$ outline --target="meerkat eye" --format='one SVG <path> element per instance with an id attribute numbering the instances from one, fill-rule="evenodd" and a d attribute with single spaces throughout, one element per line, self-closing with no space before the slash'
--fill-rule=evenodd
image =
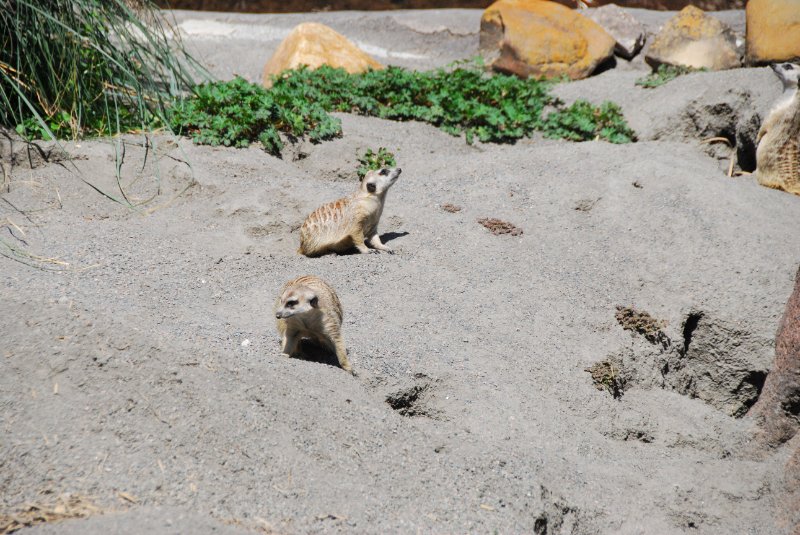
<path id="1" fill-rule="evenodd" d="M 298 305 L 298 300 L 290 300 L 286 302 L 286 306 L 289 308 L 293 308 Z"/>
<path id="2" fill-rule="evenodd" d="M 367 191 L 372 193 L 376 192 L 376 185 L 373 183 L 368 183 L 367 186 Z"/>
<path id="3" fill-rule="evenodd" d="M 379 173 L 380 175 L 385 176 L 389 174 L 389 169 L 383 168 L 385 169 L 381 169 Z"/>
<path id="4" fill-rule="evenodd" d="M 794 66 L 793 65 L 789 63 L 784 63 L 782 67 L 787 70 L 793 70 Z"/>
<path id="5" fill-rule="evenodd" d="M 310 305 L 315 308 L 319 307 L 318 306 L 318 298 L 319 297 L 315 296 L 310 300 Z"/>

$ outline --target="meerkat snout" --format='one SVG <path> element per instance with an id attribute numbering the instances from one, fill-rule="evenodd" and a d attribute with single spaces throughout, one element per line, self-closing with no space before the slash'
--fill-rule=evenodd
<path id="1" fill-rule="evenodd" d="M 312 293 L 300 293 L 296 292 L 288 293 L 288 292 L 281 296 L 279 306 L 276 312 L 276 319 L 283 319 L 309 312 L 319 306 L 318 297 Z"/>
<path id="2" fill-rule="evenodd" d="M 798 89 L 798 79 L 800 79 L 800 66 L 790 63 L 784 63 L 782 64 L 772 64 L 771 67 L 784 86 L 784 89 Z"/>
<path id="3" fill-rule="evenodd" d="M 369 171 L 361 180 L 363 190 L 370 194 L 383 195 L 396 181 L 402 172 L 401 168 L 384 168 L 382 169 Z"/>

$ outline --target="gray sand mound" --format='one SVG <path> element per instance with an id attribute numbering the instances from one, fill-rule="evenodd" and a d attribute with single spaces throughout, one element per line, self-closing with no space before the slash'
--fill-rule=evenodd
<path id="1" fill-rule="evenodd" d="M 201 147 L 160 135 L 146 152 L 139 137 L 126 137 L 122 179 L 130 200 L 151 200 L 148 211 L 128 210 L 98 195 L 59 162 L 18 166 L 1 206 L 3 240 L 19 249 L 2 263 L 0 335 L 2 343 L 0 473 L 3 511 L 28 503 L 49 503 L 62 492 L 87 496 L 108 514 L 30 529 L 31 533 L 233 533 L 270 530 L 278 532 L 719 533 L 778 534 L 773 503 L 783 452 L 756 461 L 737 454 L 751 436 L 746 412 L 771 365 L 774 335 L 800 259 L 799 198 L 758 186 L 750 175 L 729 178 L 689 130 L 673 137 L 658 111 L 667 106 L 631 83 L 629 71 L 613 71 L 583 84 L 612 84 L 632 124 L 654 123 L 643 141 L 628 146 L 529 139 L 513 145 L 469 145 L 428 125 L 342 115 L 344 137 L 318 145 L 302 143 L 279 160 L 260 150 Z M 395 153 L 404 173 L 390 193 L 379 230 L 397 254 L 328 256 L 312 260 L 297 255 L 298 225 L 314 207 L 355 190 L 356 154 L 382 145 Z M 343 332 L 357 377 L 330 366 L 282 357 L 271 306 L 282 283 L 307 272 L 331 282 L 345 309 Z M 87 182 L 114 192 L 114 147 L 107 140 L 65 145 Z M 776 88 L 760 69 L 698 75 L 674 82 L 681 93 L 720 80 L 742 80 L 754 109 Z M 715 91 L 676 97 L 671 109 L 717 102 Z M 524 232 L 495 235 L 477 221 L 497 217 Z M 605 373 L 620 377 L 618 396 L 592 381 Z M 654 323 L 632 321 L 645 316 L 619 315 L 618 307 L 648 313 Z M 579 83 L 558 88 L 565 100 Z"/>

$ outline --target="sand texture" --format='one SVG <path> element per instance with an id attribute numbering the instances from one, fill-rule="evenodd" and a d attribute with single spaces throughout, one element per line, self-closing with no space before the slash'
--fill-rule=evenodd
<path id="1" fill-rule="evenodd" d="M 560 98 L 618 101 L 642 140 L 632 145 L 528 139 L 512 145 L 470 145 L 431 126 L 341 114 L 344 137 L 317 145 L 301 141 L 276 158 L 261 150 L 195 146 L 188 139 L 159 135 L 144 149 L 141 135 L 64 144 L 72 160 L 27 153 L 20 144 L 2 147 L 13 172 L 0 197 L 3 249 L 0 291 L 0 515 L 19 511 L 27 504 L 52 507 L 65 493 L 91 500 L 93 515 L 23 529 L 20 533 L 303 533 L 769 534 L 789 532 L 782 519 L 781 474 L 790 449 L 744 455 L 754 431 L 746 410 L 754 403 L 773 360 L 775 333 L 800 263 L 800 197 L 761 187 L 752 175 L 727 176 L 731 147 L 701 140 L 722 134 L 751 141 L 780 84 L 765 68 L 689 75 L 653 91 L 633 85 L 647 69 L 639 59 L 587 80 L 557 87 Z M 264 18 L 180 12 L 178 22 L 205 21 L 206 27 L 184 38 L 222 78 L 238 72 L 255 81 L 281 33 L 300 19 L 329 23 L 350 38 L 388 51 L 380 62 L 428 69 L 476 53 L 478 10 L 430 13 L 342 13 Z M 389 193 L 379 230 L 395 253 L 307 258 L 297 255 L 299 225 L 315 207 L 356 190 L 357 155 L 382 146 L 394 152 L 404 172 Z M 344 309 L 343 333 L 356 377 L 334 367 L 281 356 L 272 307 L 282 283 L 306 273 L 321 276 L 336 289 Z M 130 201 L 149 201 L 136 211 L 107 200 L 79 178 L 118 196 L 114 151 L 123 151 L 121 182 Z M 521 231 L 494 233 L 477 220 L 495 218 Z M 670 15 L 631 10 L 652 25 Z"/>

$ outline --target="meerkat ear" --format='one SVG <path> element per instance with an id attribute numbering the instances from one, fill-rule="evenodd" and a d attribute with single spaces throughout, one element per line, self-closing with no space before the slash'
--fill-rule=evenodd
<path id="1" fill-rule="evenodd" d="M 314 296 L 310 301 L 310 305 L 314 308 L 318 308 L 318 296 Z"/>

